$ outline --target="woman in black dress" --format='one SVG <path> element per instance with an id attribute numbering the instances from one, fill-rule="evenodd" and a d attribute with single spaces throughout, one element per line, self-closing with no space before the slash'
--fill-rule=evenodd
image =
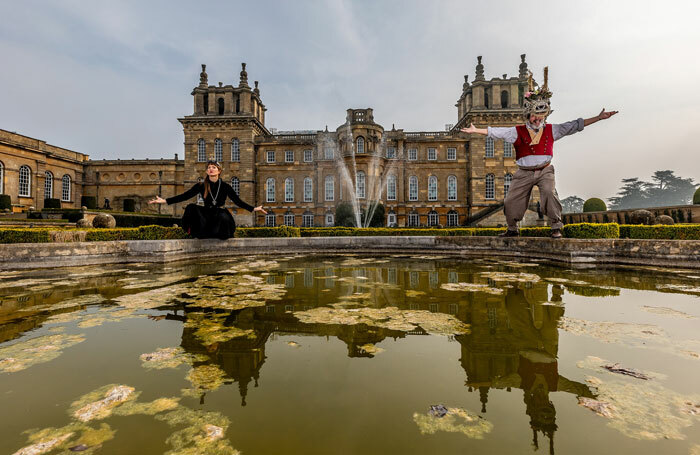
<path id="1" fill-rule="evenodd" d="M 180 202 L 190 199 L 196 195 L 201 195 L 204 201 L 204 207 L 196 204 L 189 204 L 185 209 L 182 220 L 183 229 L 192 236 L 198 238 L 218 238 L 223 240 L 233 237 L 236 227 L 234 219 L 228 210 L 222 207 L 228 197 L 238 206 L 251 212 L 256 212 L 268 213 L 260 206 L 254 208 L 240 199 L 238 195 L 229 184 L 220 179 L 221 165 L 215 161 L 208 161 L 206 171 L 207 175 L 203 182 L 197 183 L 185 193 L 165 199 L 157 196 L 148 203 L 171 204 Z"/>

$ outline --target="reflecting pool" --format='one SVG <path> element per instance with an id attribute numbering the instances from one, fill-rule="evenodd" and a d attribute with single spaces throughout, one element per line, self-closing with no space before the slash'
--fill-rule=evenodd
<path id="1" fill-rule="evenodd" d="M 140 264 L 0 272 L 0 453 L 199 454 L 392 454 L 533 453 L 700 454 L 700 271 L 645 268 L 564 268 L 545 263 L 406 255 L 376 257 L 346 256 L 241 257 L 162 265 Z"/>

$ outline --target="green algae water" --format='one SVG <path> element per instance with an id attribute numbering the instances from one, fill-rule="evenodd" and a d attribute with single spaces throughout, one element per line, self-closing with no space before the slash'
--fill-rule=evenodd
<path id="1" fill-rule="evenodd" d="M 536 262 L 398 255 L 381 257 L 331 256 L 244 257 L 162 265 L 137 264 L 28 271 L 0 271 L 0 454 L 12 454 L 392 454 L 535 453 L 700 454 L 700 271 L 647 268 L 571 269 Z"/>

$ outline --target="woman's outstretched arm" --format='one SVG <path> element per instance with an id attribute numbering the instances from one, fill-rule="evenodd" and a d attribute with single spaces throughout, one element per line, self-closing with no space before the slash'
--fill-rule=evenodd
<path id="1" fill-rule="evenodd" d="M 184 193 L 179 195 L 164 199 L 160 196 L 156 196 L 153 200 L 149 201 L 150 204 L 157 203 L 166 203 L 169 205 L 187 200 L 193 197 L 200 192 L 200 184 L 196 183 L 194 186 Z"/>

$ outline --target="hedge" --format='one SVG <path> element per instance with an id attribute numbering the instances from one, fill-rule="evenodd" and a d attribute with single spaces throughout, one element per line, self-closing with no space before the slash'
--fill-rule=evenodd
<path id="1" fill-rule="evenodd" d="M 367 228 L 345 227 L 319 227 L 317 228 L 301 228 L 301 237 L 318 237 L 351 236 L 472 236 L 474 228 L 407 228 Z"/>
<path id="2" fill-rule="evenodd" d="M 44 200 L 44 208 L 56 209 L 60 209 L 61 207 L 61 203 L 59 199 L 55 198 L 47 198 L 45 199 Z"/>
<path id="3" fill-rule="evenodd" d="M 0 194 L 0 210 L 11 209 L 11 199 L 10 195 L 4 194 Z"/>
<path id="4" fill-rule="evenodd" d="M 589 212 L 606 211 L 607 209 L 606 205 L 605 205 L 604 201 L 598 198 L 590 198 L 584 202 L 583 212 Z"/>
<path id="5" fill-rule="evenodd" d="M 619 237 L 633 239 L 658 239 L 681 240 L 700 240 L 700 224 L 677 224 L 675 225 L 654 225 L 650 226 L 644 225 L 621 225 Z"/>
<path id="6" fill-rule="evenodd" d="M 50 242 L 50 235 L 48 229 L 18 228 L 20 229 L 0 229 L 0 244 L 17 243 L 45 243 Z"/>
<path id="7" fill-rule="evenodd" d="M 167 227 L 152 225 L 135 228 L 96 229 L 87 230 L 86 241 L 102 241 L 125 240 L 151 240 L 178 239 L 189 238 L 189 235 L 182 229 L 178 227 Z"/>
<path id="8" fill-rule="evenodd" d="M 97 208 L 97 204 L 96 197 L 94 196 L 81 196 L 81 206 L 85 207 L 89 210 L 93 210 Z"/>
<path id="9" fill-rule="evenodd" d="M 615 223 L 598 224 L 594 223 L 578 223 L 566 225 L 562 228 L 562 235 L 566 238 L 591 239 L 615 238 L 619 238 L 620 232 L 619 225 Z"/>
<path id="10" fill-rule="evenodd" d="M 273 237 L 300 237 L 300 228 L 288 226 L 279 226 L 277 227 L 263 227 L 241 228 L 236 229 L 235 234 L 235 238 L 250 238 Z"/>

